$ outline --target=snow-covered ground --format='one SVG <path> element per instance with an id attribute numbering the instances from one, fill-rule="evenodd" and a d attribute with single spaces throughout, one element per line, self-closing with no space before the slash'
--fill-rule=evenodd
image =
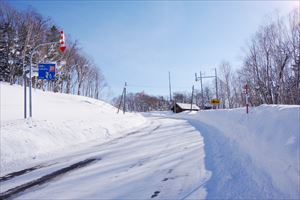
<path id="1" fill-rule="evenodd" d="M 43 199 L 131 199 L 170 198 L 174 199 L 185 198 L 205 198 L 207 192 L 203 184 L 210 178 L 210 172 L 205 169 L 204 160 L 205 156 L 203 139 L 198 131 L 185 120 L 156 117 L 144 117 L 137 114 L 116 115 L 116 109 L 102 102 L 83 97 L 35 91 L 33 120 L 22 120 L 22 88 L 18 86 L 10 86 L 6 84 L 1 84 L 1 159 L 0 198 Z"/>
<path id="2" fill-rule="evenodd" d="M 54 156 L 59 152 L 73 150 L 72 146 L 89 142 L 94 142 L 101 143 L 122 136 L 125 132 L 138 127 L 148 122 L 145 118 L 138 114 L 125 113 L 126 115 L 120 114 L 116 114 L 117 110 L 116 108 L 104 102 L 86 97 L 41 91 L 42 90 L 33 90 L 33 118 L 24 120 L 23 117 L 23 87 L 16 85 L 12 86 L 4 82 L 0 82 L 1 102 L 1 158 L 1 171 L 0 176 L 23 168 Z"/>
<path id="3" fill-rule="evenodd" d="M 203 199 L 206 195 L 204 184 L 210 176 L 210 172 L 206 171 L 204 165 L 204 145 L 203 140 L 199 132 L 184 120 L 180 120 L 164 118 L 150 118 L 151 124 L 133 132 L 128 133 L 126 137 L 114 140 L 106 144 L 95 144 L 47 162 L 43 163 L 41 167 L 32 171 L 29 173 L 4 182 L 1 187 L 2 193 L 10 189 L 41 177 L 42 175 L 49 174 L 78 162 L 90 159 L 97 159 L 92 163 L 82 168 L 65 173 L 44 185 L 38 186 L 30 191 L 15 197 L 19 199 L 57 199 L 149 199 L 153 198 L 164 199 L 182 199 L 186 197 Z"/>
<path id="4" fill-rule="evenodd" d="M 156 113 L 159 116 L 171 116 L 182 119 L 187 119 L 201 134 L 204 138 L 206 158 L 206 168 L 212 172 L 212 177 L 206 184 L 208 195 L 208 199 L 213 198 L 229 199 L 233 198 L 284 199 L 300 199 L 300 106 L 296 105 L 262 105 L 255 108 L 251 108 L 248 116 L 245 112 L 245 108 L 221 110 L 211 110 L 199 112 L 188 112 L 175 115 Z"/>
<path id="5" fill-rule="evenodd" d="M 38 91 L 34 92 L 34 102 L 33 119 L 22 120 L 22 88 L 1 83 L 1 162 L 0 197 L 12 196 L 21 199 L 152 199 L 272 199 L 300 199 L 300 106 L 272 105 L 264 105 L 251 109 L 247 116 L 244 108 L 225 110 L 213 110 L 175 114 L 168 112 L 157 112 L 140 114 L 116 114 L 116 109 L 103 102 L 84 97 Z M 6 176 L 10 172 L 27 168 L 20 172 Z"/>

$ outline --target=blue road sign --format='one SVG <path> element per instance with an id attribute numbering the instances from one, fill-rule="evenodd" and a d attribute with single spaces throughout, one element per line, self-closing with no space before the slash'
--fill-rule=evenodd
<path id="1" fill-rule="evenodd" d="M 56 65 L 52 63 L 51 64 L 45 63 L 41 63 L 43 64 L 38 64 L 38 79 L 43 80 L 54 80 L 55 78 L 55 71 Z"/>

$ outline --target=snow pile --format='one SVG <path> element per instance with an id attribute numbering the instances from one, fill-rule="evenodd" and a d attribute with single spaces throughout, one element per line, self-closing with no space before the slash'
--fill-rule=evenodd
<path id="1" fill-rule="evenodd" d="M 232 151 L 232 155 L 227 155 L 229 159 L 237 154 L 250 156 L 249 162 L 254 163 L 256 169 L 250 169 L 247 171 L 252 171 L 251 176 L 260 178 L 261 174 L 265 173 L 271 180 L 270 188 L 264 188 L 265 191 L 272 187 L 277 188 L 278 193 L 268 194 L 274 197 L 299 198 L 300 196 L 300 136 L 300 106 L 276 105 L 263 105 L 251 109 L 248 115 L 245 112 L 245 108 L 222 110 L 214 110 L 195 112 L 187 112 L 179 114 L 176 117 L 189 119 L 190 123 L 197 127 L 200 132 L 204 136 L 205 144 L 211 143 L 215 140 L 224 145 L 219 147 L 225 152 L 226 144 L 231 143 L 236 149 Z M 206 138 L 213 136 L 212 141 Z M 239 163 L 235 163 L 234 167 L 238 167 Z M 227 139 L 221 140 L 221 136 Z M 257 180 L 259 184 L 263 180 Z M 225 158 L 222 162 L 227 162 Z M 245 176 L 241 174 L 238 176 Z M 239 158 L 234 160 L 240 160 Z"/>
<path id="2" fill-rule="evenodd" d="M 125 115 L 121 114 L 116 114 L 117 110 L 115 107 L 101 101 L 85 97 L 58 93 L 46 92 L 39 90 L 33 90 L 33 118 L 24 120 L 23 117 L 23 88 L 20 86 L 10 86 L 9 84 L 1 82 L 1 138 L 1 175 L 20 169 L 29 163 L 37 162 L 55 155 L 55 152 L 71 150 L 71 146 L 92 141 L 104 142 L 123 135 L 128 131 L 147 122 L 145 118 L 137 114 L 126 113 Z"/>

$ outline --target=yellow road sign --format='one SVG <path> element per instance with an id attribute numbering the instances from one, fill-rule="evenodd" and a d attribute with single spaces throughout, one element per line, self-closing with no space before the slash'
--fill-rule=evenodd
<path id="1" fill-rule="evenodd" d="M 209 102 L 213 105 L 219 105 L 220 104 L 220 100 L 218 99 L 213 99 Z"/>

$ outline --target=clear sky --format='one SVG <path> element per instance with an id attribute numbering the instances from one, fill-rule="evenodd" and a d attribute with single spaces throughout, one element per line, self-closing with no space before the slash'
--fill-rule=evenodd
<path id="1" fill-rule="evenodd" d="M 10 5 L 18 9 L 25 9 L 31 6 L 45 17 L 49 17 L 68 34 L 74 39 L 78 39 L 82 48 L 96 63 L 101 68 L 114 95 L 121 93 L 125 80 L 128 84 L 128 92 L 135 92 L 144 91 L 151 94 L 168 96 L 168 71 L 171 71 L 172 91 L 190 91 L 193 84 L 199 89 L 199 83 L 194 83 L 194 72 L 204 71 L 207 76 L 214 73 L 213 69 L 224 60 L 230 61 L 235 68 L 239 68 L 242 61 L 242 48 L 266 18 L 276 10 L 285 15 L 294 8 L 299 6 L 299 1 L 95 1 L 49 0 L 31 1 L 9 0 Z"/>

